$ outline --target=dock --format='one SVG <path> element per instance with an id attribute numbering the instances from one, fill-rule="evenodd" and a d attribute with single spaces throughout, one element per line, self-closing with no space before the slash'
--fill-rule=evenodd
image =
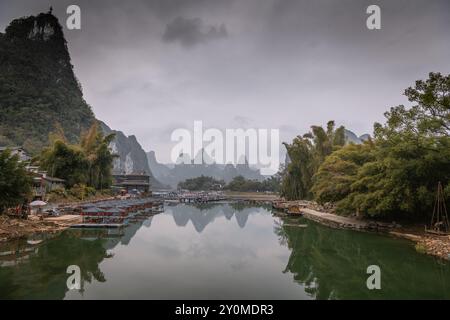
<path id="1" fill-rule="evenodd" d="M 128 199 L 118 199 L 108 200 L 92 203 L 85 203 L 69 208 L 65 208 L 65 210 L 80 216 L 82 221 L 79 223 L 72 224 L 71 228 L 119 228 L 127 226 L 129 222 L 133 222 L 135 218 L 146 217 L 160 213 L 164 210 L 164 202 L 158 199 L 152 198 L 132 198 Z"/>

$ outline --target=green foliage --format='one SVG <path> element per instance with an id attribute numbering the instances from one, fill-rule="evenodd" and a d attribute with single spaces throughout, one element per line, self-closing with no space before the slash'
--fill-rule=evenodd
<path id="1" fill-rule="evenodd" d="M 98 129 L 96 123 L 82 136 L 80 144 L 74 145 L 67 143 L 63 133 L 55 134 L 51 134 L 52 145 L 42 151 L 39 160 L 39 164 L 43 169 L 48 171 L 50 175 L 65 179 L 68 188 L 78 184 L 85 185 L 97 189 L 108 188 L 112 182 L 112 175 L 111 175 L 114 157 L 108 146 L 114 137 L 114 133 L 105 137 Z"/>
<path id="2" fill-rule="evenodd" d="M 209 191 L 222 189 L 226 190 L 242 192 L 263 192 L 265 191 L 278 192 L 280 184 L 280 178 L 278 174 L 261 181 L 248 179 L 247 179 L 242 176 L 236 176 L 230 183 L 226 184 L 223 180 L 219 180 L 206 176 L 202 176 L 186 180 L 178 184 L 178 188 L 193 191 Z"/>
<path id="3" fill-rule="evenodd" d="M 78 183 L 87 182 L 88 178 L 87 176 L 88 172 L 89 164 L 82 150 L 77 146 L 68 144 L 61 140 L 56 140 L 51 147 L 44 149 L 40 157 L 40 167 L 47 171 L 52 176 L 66 180 L 66 184 L 70 187 Z"/>
<path id="4" fill-rule="evenodd" d="M 325 159 L 330 154 L 341 147 L 345 144 L 345 128 L 342 126 L 336 129 L 334 121 L 328 121 L 326 130 L 319 126 L 312 126 L 312 131 L 302 136 L 297 136 L 291 144 L 284 143 L 289 157 L 292 161 L 288 165 L 284 173 L 281 188 L 281 193 L 287 200 L 308 199 L 312 198 L 311 190 L 313 182 L 313 177 L 320 165 Z"/>
<path id="5" fill-rule="evenodd" d="M 87 133 L 82 136 L 80 145 L 87 159 L 89 168 L 88 173 L 88 185 L 98 189 L 108 188 L 112 182 L 112 177 L 113 161 L 115 157 L 111 152 L 108 145 L 114 140 L 115 133 L 104 136 L 101 130 L 98 129 L 98 124 L 96 123 L 91 127 Z"/>
<path id="6" fill-rule="evenodd" d="M 422 219 L 431 215 L 438 182 L 441 181 L 448 197 L 450 188 L 450 76 L 444 76 L 438 73 L 430 73 L 428 81 L 417 81 L 415 87 L 405 90 L 405 94 L 414 105 L 409 108 L 398 106 L 385 113 L 387 120 L 385 125 L 375 123 L 374 128 L 375 139 L 374 145 L 368 144 L 359 147 L 350 146 L 334 153 L 323 163 L 315 177 L 315 182 L 312 189 L 318 202 L 331 201 L 337 202 L 339 213 L 359 213 L 367 216 L 378 217 Z"/>
<path id="7" fill-rule="evenodd" d="M 328 202 L 333 202 L 338 203 L 349 195 L 351 191 L 351 186 L 357 179 L 358 170 L 366 163 L 374 159 L 374 149 L 376 145 L 370 140 L 358 146 L 352 143 L 345 146 L 328 156 L 319 168 L 313 179 L 312 192 L 316 201 L 322 204 Z"/>
<path id="8" fill-rule="evenodd" d="M 86 199 L 87 198 L 96 194 L 96 192 L 95 188 L 90 187 L 85 185 L 86 184 L 77 184 L 72 187 L 72 188 L 68 190 L 68 194 L 80 200 Z"/>
<path id="9" fill-rule="evenodd" d="M 242 176 L 237 176 L 224 188 L 231 191 L 246 192 L 266 192 L 264 191 L 276 192 L 279 190 L 280 180 L 278 176 L 273 176 L 262 181 L 246 179 Z"/>
<path id="10" fill-rule="evenodd" d="M 5 208 L 15 206 L 23 203 L 27 200 L 31 193 L 32 180 L 27 173 L 23 164 L 19 162 L 18 156 L 12 156 L 10 151 L 7 150 L 0 153 L 0 214 L 4 212 Z"/>
<path id="11" fill-rule="evenodd" d="M 179 183 L 178 186 L 179 189 L 184 189 L 192 191 L 199 191 L 204 190 L 202 191 L 213 190 L 218 190 L 222 188 L 225 184 L 226 183 L 222 180 L 217 180 L 212 177 L 205 176 L 201 175 L 200 177 L 192 178 Z"/>
<path id="12" fill-rule="evenodd" d="M 48 135 L 60 124 L 65 130 L 68 141 L 75 144 L 82 131 L 87 129 L 91 126 L 95 119 L 90 107 L 83 99 L 81 88 L 74 74 L 62 29 L 57 19 L 52 14 L 41 14 L 36 17 L 30 17 L 14 20 L 6 30 L 6 34 L 0 38 L 0 145 L 21 145 L 28 151 L 34 154 L 39 152 L 48 142 Z M 47 39 L 42 32 L 31 36 L 36 27 L 42 31 L 45 26 L 53 31 L 53 35 Z"/>

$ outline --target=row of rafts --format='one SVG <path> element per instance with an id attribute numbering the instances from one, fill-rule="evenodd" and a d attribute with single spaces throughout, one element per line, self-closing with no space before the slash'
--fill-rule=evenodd
<path id="1" fill-rule="evenodd" d="M 92 203 L 87 203 L 74 207 L 70 209 L 72 214 L 79 214 L 82 218 L 82 222 L 71 226 L 73 228 L 118 228 L 126 226 L 131 222 L 139 221 L 148 217 L 164 211 L 164 202 L 154 198 L 133 198 L 123 200 L 121 199 L 109 200 Z"/>

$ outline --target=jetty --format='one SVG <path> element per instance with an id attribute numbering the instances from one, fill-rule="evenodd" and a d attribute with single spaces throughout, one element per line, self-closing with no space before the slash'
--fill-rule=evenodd
<path id="1" fill-rule="evenodd" d="M 158 193 L 157 196 L 160 199 L 162 199 L 167 202 L 188 203 L 205 203 L 221 201 L 227 200 L 227 197 L 221 192 L 211 192 L 201 191 L 195 192 L 181 191 L 176 192 Z"/>

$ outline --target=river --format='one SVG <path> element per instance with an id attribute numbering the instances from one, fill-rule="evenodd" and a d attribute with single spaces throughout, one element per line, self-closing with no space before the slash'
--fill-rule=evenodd
<path id="1" fill-rule="evenodd" d="M 332 229 L 302 218 L 281 218 L 273 216 L 269 208 L 232 203 L 197 205 L 184 204 L 166 207 L 166 212 L 132 224 L 122 230 L 83 230 L 71 229 L 37 243 L 22 240 L 0 244 L 0 299 L 6 299 L 379 299 L 450 299 L 450 263 L 417 253 L 412 242 L 375 234 Z M 367 269 L 371 265 L 378 265 L 381 271 L 381 290 L 369 290 L 366 285 Z M 69 276 L 66 272 L 69 265 L 80 267 L 82 281 L 80 290 L 68 290 L 66 283 Z"/>

